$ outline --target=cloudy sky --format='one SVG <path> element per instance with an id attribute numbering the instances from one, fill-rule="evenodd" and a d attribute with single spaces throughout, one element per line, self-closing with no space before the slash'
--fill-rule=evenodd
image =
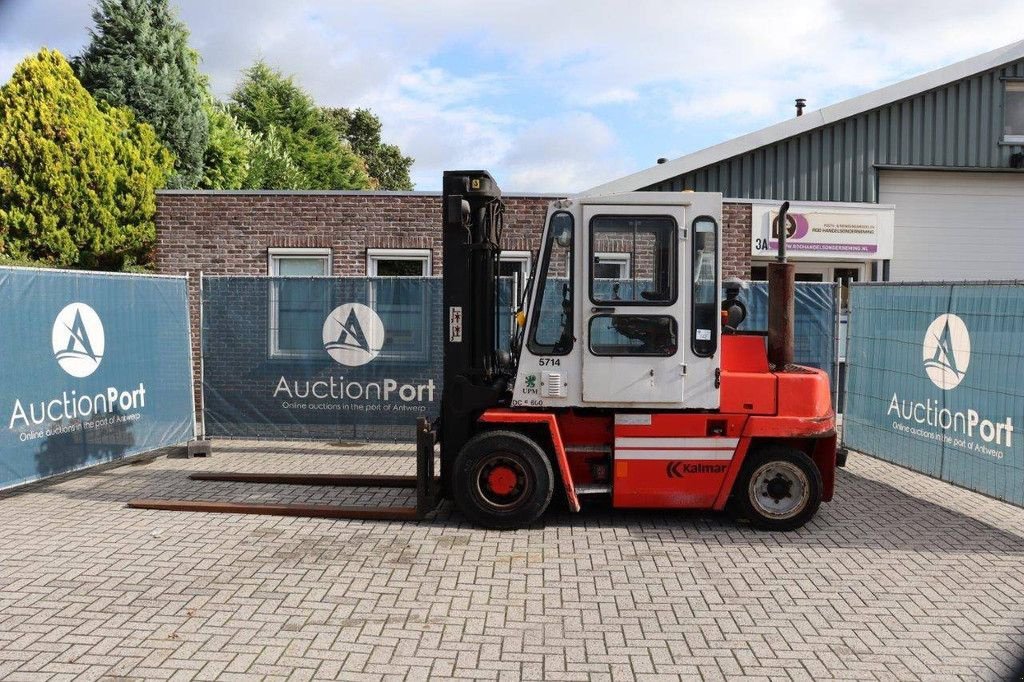
<path id="1" fill-rule="evenodd" d="M 385 136 L 417 159 L 412 173 L 418 189 L 438 189 L 444 168 L 489 168 L 505 190 L 569 192 L 581 190 L 653 164 L 658 157 L 676 157 L 793 116 L 793 98 L 806 97 L 812 110 L 1024 38 L 1024 3 L 1019 0 L 804 0 L 800 2 L 605 0 L 434 1 L 268 0 L 172 0 L 191 32 L 217 94 L 227 96 L 244 68 L 259 57 L 292 75 L 324 105 L 371 107 L 383 120 Z M 89 38 L 90 0 L 0 0 L 0 82 L 6 81 L 18 60 L 44 45 L 74 56 Z"/>

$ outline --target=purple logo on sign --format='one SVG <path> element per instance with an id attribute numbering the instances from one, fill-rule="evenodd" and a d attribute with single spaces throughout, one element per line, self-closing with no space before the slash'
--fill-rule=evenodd
<path id="1" fill-rule="evenodd" d="M 809 222 L 807 218 L 804 214 L 794 213 L 789 213 L 786 221 L 787 225 L 786 234 L 787 239 L 800 239 L 808 234 L 809 230 Z M 772 227 L 772 239 L 778 239 L 779 235 L 779 220 L 777 215 L 773 220 Z"/>

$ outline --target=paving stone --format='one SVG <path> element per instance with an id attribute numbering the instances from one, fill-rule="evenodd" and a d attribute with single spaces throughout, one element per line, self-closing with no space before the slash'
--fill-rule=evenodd
<path id="1" fill-rule="evenodd" d="M 124 502 L 135 497 L 354 504 L 410 504 L 411 492 L 189 481 L 193 471 L 230 469 L 278 473 L 410 474 L 414 464 L 411 448 L 400 445 L 337 446 L 312 443 L 217 441 L 210 460 L 158 457 L 140 464 L 97 470 L 0 495 L 0 679 L 390 679 L 467 678 L 488 680 L 749 679 L 1000 679 L 1024 651 L 1024 511 L 858 454 L 838 476 L 837 495 L 807 527 L 791 534 L 760 534 L 719 514 L 618 510 L 595 505 L 578 515 L 555 510 L 538 527 L 503 533 L 472 528 L 449 504 L 419 524 L 129 510 Z"/>

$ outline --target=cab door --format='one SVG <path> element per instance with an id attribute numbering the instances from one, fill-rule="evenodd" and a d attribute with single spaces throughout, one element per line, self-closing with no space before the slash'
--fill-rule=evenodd
<path id="1" fill-rule="evenodd" d="M 678 405 L 683 402 L 686 386 L 684 351 L 687 293 L 680 285 L 683 279 L 681 254 L 687 253 L 686 207 L 678 205 L 597 205 L 583 206 L 584 231 L 581 306 L 583 326 L 582 397 L 584 403 L 614 405 Z"/>

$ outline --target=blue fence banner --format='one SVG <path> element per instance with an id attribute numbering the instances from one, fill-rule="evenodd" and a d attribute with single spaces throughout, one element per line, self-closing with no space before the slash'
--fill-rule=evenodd
<path id="1" fill-rule="evenodd" d="M 834 283 L 796 282 L 795 287 L 794 316 L 794 361 L 798 364 L 818 368 L 828 373 L 831 382 L 836 382 L 835 369 L 836 304 Z M 748 283 L 748 288 L 740 292 L 739 298 L 747 306 L 748 316 L 740 327 L 740 331 L 767 331 L 768 311 L 768 282 L 756 281 Z"/>
<path id="2" fill-rule="evenodd" d="M 203 394 L 206 434 L 213 437 L 413 440 L 417 417 L 437 417 L 442 389 L 442 302 L 440 278 L 408 277 L 378 278 L 356 277 L 324 278 L 207 277 L 203 278 Z"/>
<path id="3" fill-rule="evenodd" d="M 398 277 L 204 277 L 202 302 L 203 396 L 206 434 L 211 437 L 332 439 L 337 440 L 413 440 L 417 417 L 435 418 L 439 413 L 442 385 L 442 283 L 440 278 Z M 833 284 L 797 284 L 797 360 L 833 373 L 835 317 Z M 494 321 L 499 347 L 508 349 L 518 297 L 512 278 L 501 278 Z M 766 286 L 755 283 L 744 295 L 752 314 L 743 329 L 762 330 L 766 327 Z M 563 280 L 549 279 L 544 296 L 562 296 Z M 542 325 L 558 325 L 557 320 L 541 320 Z"/>
<path id="4" fill-rule="evenodd" d="M 850 448 L 1017 505 L 1024 505 L 1024 435 L 1018 432 L 1024 422 L 1024 282 L 976 283 L 854 284 L 851 288 L 844 443 Z"/>
<path id="5" fill-rule="evenodd" d="M 195 417 L 191 379 L 191 357 L 186 278 L 179 278 L 0 267 L 0 356 L 4 366 L 0 379 L 0 407 L 4 421 L 0 444 L 0 489 L 167 446 L 184 443 L 195 436 Z"/>

